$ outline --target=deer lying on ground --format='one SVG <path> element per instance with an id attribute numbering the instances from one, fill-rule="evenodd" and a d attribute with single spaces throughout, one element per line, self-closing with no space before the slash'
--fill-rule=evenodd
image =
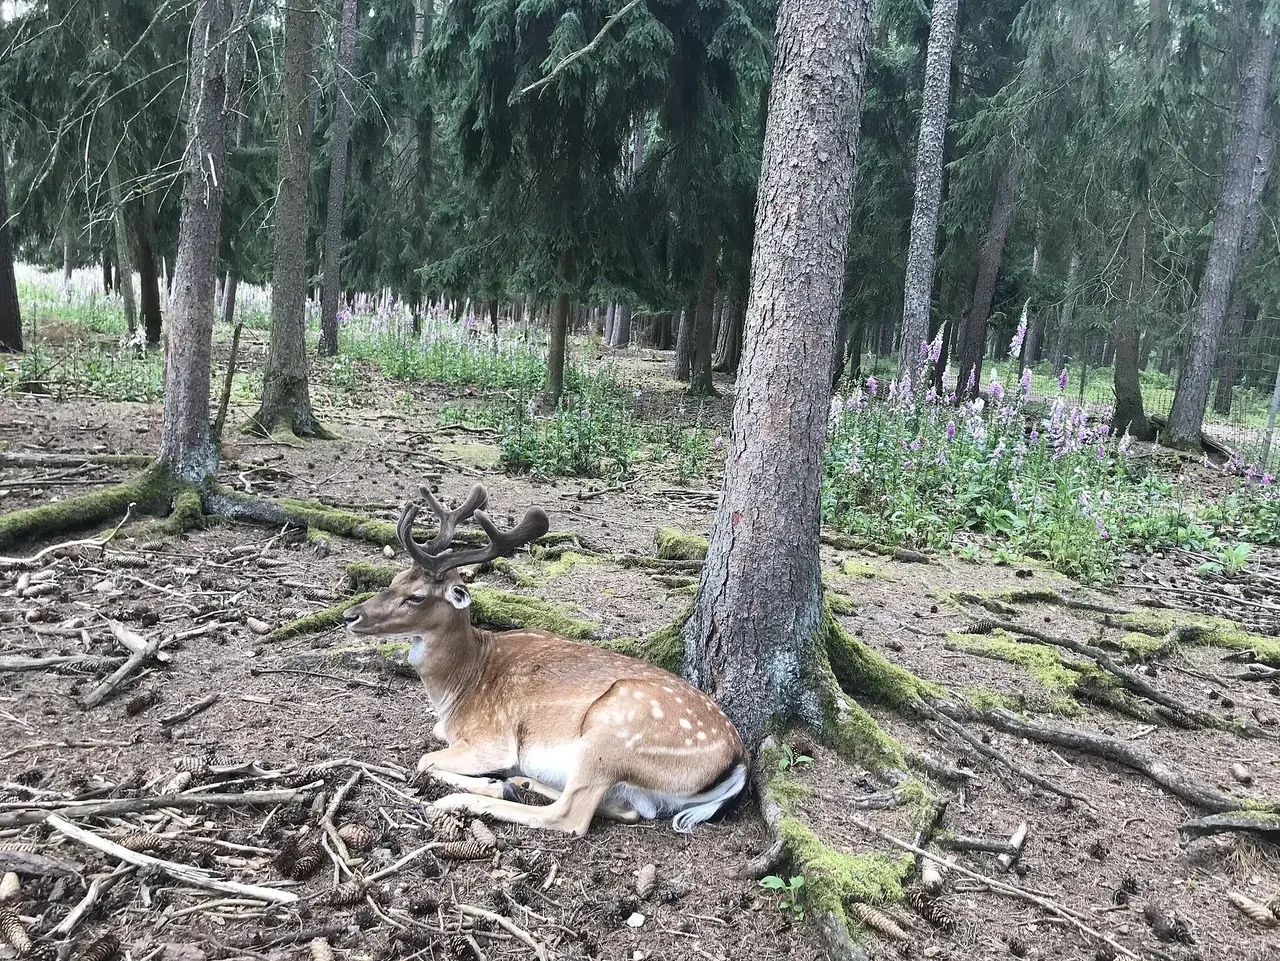
<path id="1" fill-rule="evenodd" d="M 415 541 L 412 528 L 420 505 L 408 504 L 398 524 L 398 537 L 415 564 L 396 575 L 387 589 L 347 611 L 343 617 L 350 633 L 410 640 L 409 661 L 420 678 L 439 718 L 433 733 L 449 747 L 423 755 L 417 769 L 465 792 L 441 797 L 435 807 L 488 815 L 503 821 L 584 836 L 595 814 L 626 822 L 672 816 L 675 830 L 687 833 L 741 792 L 747 777 L 746 754 L 738 733 L 713 700 L 675 675 L 636 659 L 539 630 L 483 631 L 471 626 L 471 597 L 458 569 L 507 555 L 542 536 L 550 526 L 546 513 L 534 506 L 512 530 L 500 531 L 483 511 L 488 493 L 477 484 L 457 510 L 446 511 L 425 486 L 421 492 L 439 520 L 439 533 L 426 545 Z M 473 516 L 489 537 L 487 546 L 449 550 L 457 525 Z M 554 800 L 549 806 L 516 803 L 513 787 L 521 787 Z"/>

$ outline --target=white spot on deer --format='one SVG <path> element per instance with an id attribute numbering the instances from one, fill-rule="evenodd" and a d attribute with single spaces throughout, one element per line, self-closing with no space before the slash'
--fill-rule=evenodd
<path id="1" fill-rule="evenodd" d="M 642 690 L 637 690 L 633 693 L 633 697 L 637 699 L 643 699 L 645 696 Z"/>
<path id="2" fill-rule="evenodd" d="M 673 693 L 673 689 L 671 687 L 663 685 L 663 691 L 667 693 Z"/>
<path id="3" fill-rule="evenodd" d="M 615 732 L 615 736 L 620 739 L 626 739 L 629 735 L 628 730 L 620 729 Z"/>
<path id="4" fill-rule="evenodd" d="M 634 721 L 636 717 L 637 712 L 633 710 L 627 712 L 626 717 L 626 721 Z"/>
<path id="5" fill-rule="evenodd" d="M 684 742 L 686 746 L 688 746 L 693 744 L 693 740 L 689 738 L 686 738 Z"/>
<path id="6" fill-rule="evenodd" d="M 640 743 L 644 736 L 642 732 L 638 732 L 630 737 L 625 743 L 625 747 L 632 748 Z"/>
<path id="7" fill-rule="evenodd" d="M 651 701 L 651 716 L 656 719 L 660 719 L 665 715 L 657 701 Z"/>
<path id="8" fill-rule="evenodd" d="M 692 728 L 691 722 L 686 718 L 681 718 L 679 722 L 680 727 L 687 730 Z"/>
<path id="9" fill-rule="evenodd" d="M 697 720 L 697 726 L 698 728 L 702 728 L 705 726 L 703 721 L 699 720 L 698 722 Z"/>
<path id="10" fill-rule="evenodd" d="M 683 704 L 683 698 L 678 696 L 674 699 L 676 704 Z"/>
<path id="11" fill-rule="evenodd" d="M 697 739 L 701 741 L 705 741 L 707 737 L 706 733 L 701 731 L 697 733 Z"/>

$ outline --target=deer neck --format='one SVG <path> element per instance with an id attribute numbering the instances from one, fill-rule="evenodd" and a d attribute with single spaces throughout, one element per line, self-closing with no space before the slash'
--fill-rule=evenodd
<path id="1" fill-rule="evenodd" d="M 414 635 L 410 641 L 409 662 L 418 675 L 441 723 L 447 723 L 448 716 L 465 693 L 473 687 L 483 670 L 490 646 L 488 634 L 477 630 L 468 623 L 461 628 L 441 635 Z"/>

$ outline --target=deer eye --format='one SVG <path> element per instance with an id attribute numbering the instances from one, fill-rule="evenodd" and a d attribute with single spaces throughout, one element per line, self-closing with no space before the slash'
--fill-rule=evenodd
<path id="1" fill-rule="evenodd" d="M 417 605 L 425 603 L 429 598 L 425 595 L 412 595 L 407 598 L 407 602 Z"/>

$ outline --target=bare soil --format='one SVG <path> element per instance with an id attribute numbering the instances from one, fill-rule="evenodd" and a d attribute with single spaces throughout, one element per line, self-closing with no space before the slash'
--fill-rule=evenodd
<path id="1" fill-rule="evenodd" d="M 269 643 L 249 627 L 251 618 L 272 626 L 341 601 L 346 563 L 385 560 L 377 547 L 332 537 L 327 553 L 276 530 L 224 525 L 154 544 L 123 534 L 108 547 L 51 557 L 48 593 L 18 595 L 19 569 L 0 571 L 0 656 L 119 655 L 107 617 L 147 637 L 169 637 L 169 657 L 96 709 L 81 711 L 75 702 L 101 675 L 41 670 L 0 674 L 0 817 L 29 802 L 78 796 L 147 797 L 171 783 L 192 755 L 286 771 L 344 759 L 368 765 L 336 820 L 373 825 L 379 838 L 355 870 L 367 877 L 432 840 L 426 795 L 399 778 L 430 745 L 430 706 L 414 679 L 322 660 L 326 649 L 350 643 L 336 632 Z M 734 872 L 769 843 L 752 799 L 685 838 L 664 823 L 629 826 L 598 822 L 583 840 L 492 824 L 501 848 L 476 862 L 426 856 L 373 886 L 363 907 L 330 905 L 337 870 L 326 856 L 310 878 L 292 880 L 272 865 L 308 812 L 268 806 L 167 810 L 80 821 L 105 838 L 146 830 L 221 843 L 203 853 L 188 842 L 161 856 L 208 866 L 211 875 L 293 891 L 302 901 L 272 908 L 187 885 L 147 868 L 122 879 L 61 943 L 49 933 L 116 862 L 39 825 L 0 829 L 0 845 L 29 843 L 76 866 L 70 878 L 25 876 L 15 909 L 43 953 L 114 933 L 132 959 L 300 958 L 321 928 L 342 958 L 528 958 L 535 950 L 504 927 L 464 917 L 462 904 L 500 914 L 556 957 L 675 961 L 822 957 L 811 928 L 778 908 L 778 897 Z M 988 761 L 955 736 L 865 704 L 901 742 L 973 773 L 952 795 L 941 828 L 956 835 L 1007 838 L 1025 820 L 1030 832 L 1016 872 L 1002 873 L 993 854 L 957 853 L 955 863 L 1054 900 L 1141 957 L 1249 961 L 1280 953 L 1280 928 L 1263 929 L 1227 903 L 1229 890 L 1263 902 L 1280 892 L 1280 864 L 1275 846 L 1243 834 L 1182 841 L 1177 827 L 1199 813 L 1138 775 L 1109 763 L 988 732 L 991 746 L 1090 802 L 1067 805 Z M 602 482 L 538 483 L 498 472 L 489 436 L 436 430 L 431 411 L 458 392 L 413 385 L 414 413 L 397 413 L 392 401 L 406 386 L 384 384 L 370 372 L 367 402 L 320 411 L 343 438 L 295 449 L 237 435 L 228 446 L 222 481 L 264 495 L 311 497 L 390 520 L 430 474 L 451 498 L 482 478 L 498 516 L 544 505 L 556 530 L 576 530 L 614 551 L 612 559 L 576 566 L 557 578 L 526 557 L 516 567 L 539 580 L 528 589 L 495 572 L 494 585 L 568 605 L 599 626 L 598 636 L 642 636 L 674 618 L 689 600 L 616 558 L 651 551 L 655 528 L 666 524 L 705 534 L 715 507 L 715 478 L 679 489 L 666 465 L 648 464 L 625 489 L 602 492 Z M 1055 700 L 1022 666 L 959 651 L 947 638 L 991 614 L 954 600 L 955 592 L 1072 585 L 1040 567 L 984 567 L 952 559 L 918 565 L 823 549 L 831 583 L 857 603 L 843 625 L 887 657 L 962 694 L 995 693 L 1047 712 Z M 1236 679 L 1243 669 L 1216 648 L 1186 648 L 1164 659 L 1152 681 L 1187 704 L 1265 727 L 1266 738 L 1149 725 L 1086 705 L 1067 722 L 1130 738 L 1189 776 L 1257 800 L 1280 797 L 1280 687 Z M 1098 947 L 1058 917 L 951 872 L 945 897 L 956 926 L 940 930 L 901 904 L 887 908 L 908 931 L 905 945 L 868 932 L 862 942 L 871 958 L 1093 958 Z M 14 452 L 151 453 L 159 446 L 160 406 L 0 396 L 0 448 Z M 883 787 L 796 732 L 791 739 L 814 759 L 787 772 L 800 784 L 794 812 L 831 846 L 848 853 L 899 853 L 857 823 L 913 841 L 908 811 L 857 812 L 847 802 Z M 127 476 L 117 468 L 0 469 L 0 511 L 48 503 Z M 1175 558 L 1137 558 L 1105 602 L 1131 610 L 1152 600 L 1152 583 L 1192 583 L 1230 605 Z M 1051 604 L 1021 604 L 1014 619 L 1043 631 L 1096 644 L 1120 639 L 1097 615 Z M 656 364 L 631 356 L 625 366 L 655 416 L 669 416 L 682 398 L 654 378 Z M 346 763 L 318 773 L 327 799 L 363 769 Z M 165 726 L 160 719 L 216 692 L 218 703 L 186 722 Z M 1161 939 L 1145 915 L 1180 922 L 1184 941 Z M 636 894 L 637 871 L 654 864 L 658 883 L 646 900 Z M 704 423 L 727 425 L 730 397 L 703 408 Z M 1254 780 L 1247 788 L 1232 779 L 1231 764 L 1245 764 Z M 842 560 L 867 564 L 866 577 L 842 573 Z M 224 790 L 279 788 L 285 778 Z M 156 692 L 156 702 L 131 713 L 145 692 Z M 272 673 L 303 662 L 313 673 Z"/>

